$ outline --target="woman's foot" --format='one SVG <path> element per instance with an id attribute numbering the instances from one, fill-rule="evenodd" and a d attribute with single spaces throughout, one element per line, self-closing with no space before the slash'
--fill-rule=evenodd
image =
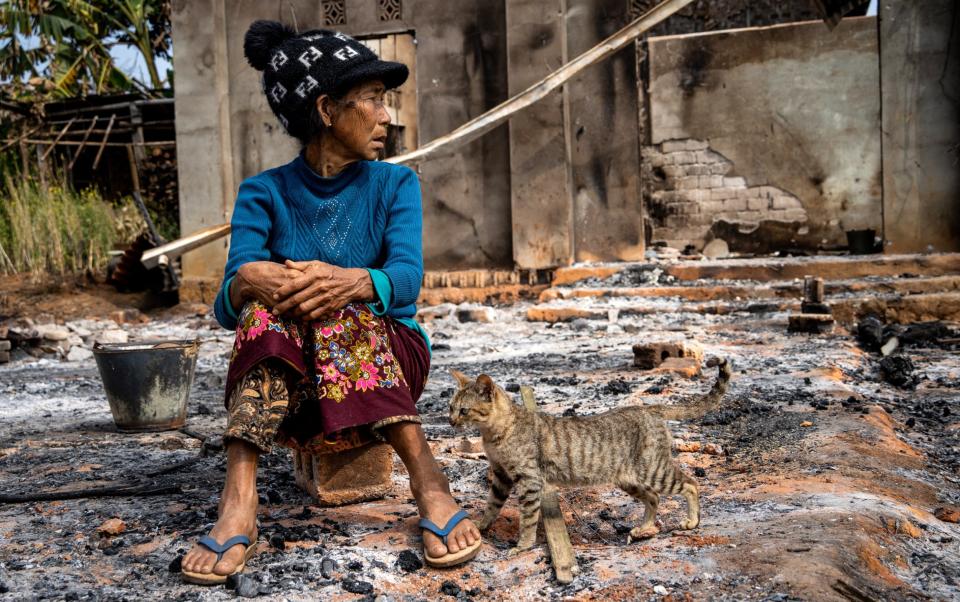
<path id="1" fill-rule="evenodd" d="M 481 539 L 480 531 L 471 520 L 465 519 L 456 525 L 448 536 L 446 546 L 439 536 L 427 530 L 422 531 L 424 546 L 429 556 L 436 558 L 455 553 L 472 546 Z M 414 493 L 421 518 L 426 518 L 441 528 L 461 509 L 449 493 L 442 491 L 433 491 L 420 494 Z"/>
<path id="2" fill-rule="evenodd" d="M 256 520 L 258 497 L 254 495 L 252 499 L 248 496 L 232 496 L 221 501 L 219 519 L 209 534 L 215 541 L 222 543 L 237 535 L 245 535 L 250 538 L 251 545 L 255 545 L 257 537 Z M 181 564 L 182 570 L 202 574 L 230 575 L 243 563 L 246 546 L 236 544 L 223 554 L 221 560 L 217 563 L 217 554 L 201 544 L 196 544 L 184 557 Z"/>

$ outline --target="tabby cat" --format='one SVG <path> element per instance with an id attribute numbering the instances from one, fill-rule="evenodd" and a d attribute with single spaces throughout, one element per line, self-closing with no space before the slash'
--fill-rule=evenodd
<path id="1" fill-rule="evenodd" d="M 484 374 L 474 381 L 457 371 L 451 371 L 461 386 L 451 400 L 450 421 L 453 426 L 472 424 L 479 427 L 492 471 L 492 484 L 485 513 L 477 526 L 486 531 L 496 518 L 515 484 L 520 488 L 520 539 L 510 555 L 529 549 L 534 545 L 540 512 L 540 496 L 545 482 L 560 486 L 615 485 L 643 503 L 645 507 L 643 522 L 631 530 L 629 540 L 651 537 L 658 532 L 655 523 L 660 494 L 681 494 L 686 498 L 688 513 L 681 529 L 694 529 L 699 523 L 698 485 L 674 463 L 671 456 L 671 436 L 662 419 L 694 418 L 716 407 L 725 391 L 731 372 L 726 360 L 711 359 L 708 365 L 719 367 L 718 379 L 709 392 L 696 402 L 680 406 L 644 406 L 619 408 L 602 414 L 582 417 L 557 417 L 530 411 L 514 403 L 509 395 Z"/>

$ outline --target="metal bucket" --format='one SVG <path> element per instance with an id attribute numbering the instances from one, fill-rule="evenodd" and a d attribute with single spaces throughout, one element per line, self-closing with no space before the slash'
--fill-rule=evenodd
<path id="1" fill-rule="evenodd" d="M 93 351 L 116 426 L 120 432 L 139 432 L 173 430 L 181 427 L 185 424 L 188 395 L 193 383 L 199 340 L 187 341 L 181 340 L 95 345 Z"/>

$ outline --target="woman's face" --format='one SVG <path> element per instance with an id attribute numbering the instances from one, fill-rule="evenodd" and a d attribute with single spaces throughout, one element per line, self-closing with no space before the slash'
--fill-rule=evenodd
<path id="1" fill-rule="evenodd" d="M 384 149 L 387 137 L 387 125 L 392 121 L 384 105 L 385 88 L 382 82 L 375 80 L 360 84 L 350 89 L 339 102 L 328 103 L 330 133 L 349 158 L 376 160 L 380 152 Z M 321 113 L 324 117 L 324 105 L 318 102 Z"/>

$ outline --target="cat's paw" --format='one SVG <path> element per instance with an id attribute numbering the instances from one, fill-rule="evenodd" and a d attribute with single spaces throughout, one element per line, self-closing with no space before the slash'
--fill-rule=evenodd
<path id="1" fill-rule="evenodd" d="M 694 519 L 688 519 L 682 522 L 679 527 L 682 530 L 688 530 L 696 528 L 699 524 L 699 518 Z"/>
<path id="2" fill-rule="evenodd" d="M 507 558 L 513 558 L 521 554 L 530 550 L 532 546 L 523 547 L 517 546 L 510 549 L 507 553 Z"/>
<path id="3" fill-rule="evenodd" d="M 660 530 L 655 524 L 643 527 L 638 526 L 632 529 L 629 534 L 627 540 L 627 544 L 629 544 L 636 540 L 637 541 L 651 538 L 657 535 Z"/>

